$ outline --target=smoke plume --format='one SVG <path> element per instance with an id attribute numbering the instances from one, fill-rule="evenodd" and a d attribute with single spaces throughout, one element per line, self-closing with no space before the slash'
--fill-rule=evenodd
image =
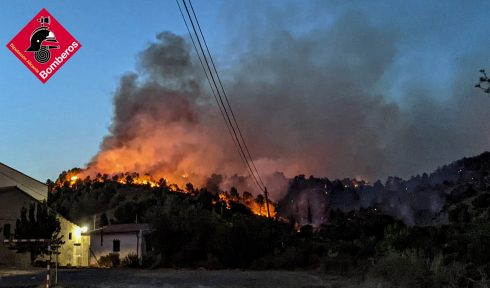
<path id="1" fill-rule="evenodd" d="M 317 27 L 299 35 L 280 29 L 264 29 L 265 38 L 239 50 L 238 60 L 232 68 L 221 70 L 225 75 L 225 87 L 257 166 L 275 200 L 280 199 L 286 190 L 286 179 L 298 174 L 311 174 L 333 178 L 355 177 L 373 181 L 393 174 L 405 177 L 427 171 L 465 155 L 479 153 L 488 146 L 488 138 L 480 131 L 489 131 L 490 123 L 486 119 L 490 101 L 483 102 L 471 91 L 478 65 L 470 56 L 458 62 L 451 91 L 442 101 L 433 98 L 436 89 L 425 82 L 407 81 L 398 87 L 402 100 L 396 101 L 390 94 L 393 90 L 388 80 L 415 77 L 416 69 L 401 71 L 399 67 L 400 52 L 397 46 L 400 40 L 399 31 L 374 25 L 367 16 L 359 12 L 347 12 L 327 27 Z M 256 192 L 238 155 L 208 88 L 201 68 L 187 39 L 165 31 L 138 56 L 138 72 L 123 76 L 114 98 L 114 114 L 109 133 L 102 142 L 101 149 L 88 166 L 87 174 L 98 172 L 110 173 L 133 171 L 166 178 L 181 185 L 190 182 L 206 187 L 215 179 L 224 187 L 234 185 L 250 192 Z M 251 39 L 257 40 L 257 35 L 250 34 Z M 222 176 L 208 179 L 213 174 Z"/>

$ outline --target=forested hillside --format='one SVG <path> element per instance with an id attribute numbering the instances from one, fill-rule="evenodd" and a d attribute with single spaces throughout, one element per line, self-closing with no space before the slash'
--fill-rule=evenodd
<path id="1" fill-rule="evenodd" d="M 50 188 L 49 205 L 67 217 L 79 222 L 92 223 L 95 216 L 97 226 L 115 223 L 150 222 L 155 227 L 150 239 L 155 253 L 145 264 L 169 267 L 245 268 L 274 269 L 320 268 L 325 271 L 362 277 L 381 277 L 402 285 L 422 284 L 426 287 L 441 287 L 453 282 L 464 286 L 483 281 L 490 274 L 490 152 L 475 157 L 462 159 L 438 169 L 434 172 L 405 180 L 391 176 L 384 183 L 377 181 L 373 184 L 360 180 L 347 179 L 339 180 L 300 176 L 291 178 L 286 196 L 277 203 L 269 203 L 271 218 L 267 218 L 267 202 L 262 195 L 254 196 L 246 191 L 218 191 L 216 187 L 196 188 L 190 183 L 183 189 L 164 181 L 137 183 L 139 175 L 129 174 L 110 176 L 99 175 L 94 179 L 71 179 L 70 175 L 77 170 L 63 172 L 57 182 L 49 182 Z"/>

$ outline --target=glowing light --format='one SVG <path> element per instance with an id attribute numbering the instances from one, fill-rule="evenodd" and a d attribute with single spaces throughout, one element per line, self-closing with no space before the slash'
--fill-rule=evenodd
<path id="1" fill-rule="evenodd" d="M 80 227 L 76 227 L 74 230 L 74 235 L 75 239 L 79 239 L 81 236 L 81 229 Z"/>
<path id="2" fill-rule="evenodd" d="M 68 177 L 67 177 L 69 180 L 70 186 L 73 186 L 79 179 L 78 175 L 68 175 Z"/>
<path id="3" fill-rule="evenodd" d="M 81 234 L 84 233 L 86 233 L 88 231 L 88 227 L 86 226 L 82 226 L 84 227 L 76 227 L 74 230 L 74 236 L 75 240 L 79 240 L 81 238 Z"/>

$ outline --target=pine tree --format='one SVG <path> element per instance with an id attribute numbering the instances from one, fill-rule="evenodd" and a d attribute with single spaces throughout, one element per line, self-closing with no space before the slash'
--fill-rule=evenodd
<path id="1" fill-rule="evenodd" d="M 100 219 L 100 225 L 101 227 L 106 226 L 109 224 L 109 221 L 107 216 L 105 212 L 101 214 Z"/>
<path id="2" fill-rule="evenodd" d="M 17 243 L 15 247 L 18 253 L 23 253 L 30 252 L 31 256 L 31 260 L 33 263 L 39 255 L 47 254 L 49 245 L 62 245 L 64 242 L 59 234 L 61 230 L 61 227 L 56 212 L 52 210 L 48 207 L 46 202 L 42 202 L 44 203 L 30 204 L 28 209 L 22 206 L 20 218 L 16 220 L 15 237 L 17 239 L 50 239 L 52 243 L 44 242 L 35 242 Z"/>

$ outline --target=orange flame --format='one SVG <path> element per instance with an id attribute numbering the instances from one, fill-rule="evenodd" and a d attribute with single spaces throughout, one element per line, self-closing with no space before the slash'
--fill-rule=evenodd
<path id="1" fill-rule="evenodd" d="M 268 217 L 267 204 L 265 200 L 262 202 L 258 202 L 257 199 L 240 197 L 237 199 L 225 192 L 220 192 L 218 196 L 220 201 L 226 203 L 226 208 L 231 210 L 231 202 L 237 202 L 242 204 L 249 208 L 253 214 L 260 216 Z M 275 205 L 269 201 L 269 211 L 271 218 L 275 218 L 277 213 Z"/>
<path id="2" fill-rule="evenodd" d="M 110 178 L 108 174 L 102 175 L 99 173 L 94 178 L 90 177 L 91 181 L 98 182 L 103 182 L 111 179 L 121 184 L 128 185 L 141 185 L 143 186 L 148 185 L 151 187 L 157 187 L 161 185 L 160 181 L 157 181 L 148 174 L 140 175 L 136 173 L 125 173 L 115 174 Z M 232 196 L 226 192 L 220 192 L 218 195 L 220 201 L 226 203 L 226 209 L 231 209 L 232 205 L 231 202 L 237 202 L 242 204 L 249 208 L 253 214 L 266 217 L 268 216 L 267 208 L 267 204 L 265 200 L 261 201 L 254 199 L 251 195 L 242 197 L 238 196 Z M 62 179 L 61 177 L 55 182 L 55 187 L 61 187 L 67 183 L 71 187 L 75 186 L 79 181 L 83 181 L 90 175 L 85 175 L 85 170 L 74 170 L 66 173 Z M 168 183 L 167 179 L 163 179 L 165 184 L 172 192 L 189 193 L 179 188 L 177 184 Z M 276 217 L 276 208 L 274 204 L 269 201 L 269 205 L 270 216 L 274 218 Z M 189 174 L 184 174 L 180 176 L 183 178 L 187 178 Z"/>

